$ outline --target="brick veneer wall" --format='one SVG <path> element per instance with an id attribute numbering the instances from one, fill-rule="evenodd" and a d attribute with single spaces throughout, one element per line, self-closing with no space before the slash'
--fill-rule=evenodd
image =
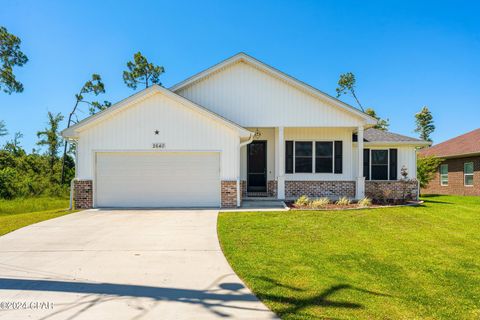
<path id="1" fill-rule="evenodd" d="M 345 196 L 351 198 L 355 197 L 355 181 L 285 181 L 285 195 L 287 199 L 294 199 L 299 197 L 303 195 L 307 195 L 309 197 L 322 197 L 337 198 Z"/>
<path id="2" fill-rule="evenodd" d="M 74 180 L 74 205 L 75 209 L 89 209 L 93 207 L 93 185 L 92 180 Z"/>
<path id="3" fill-rule="evenodd" d="M 267 182 L 267 193 L 269 197 L 273 197 L 276 198 L 277 196 L 277 181 L 275 180 L 270 180 L 268 181 Z"/>
<path id="4" fill-rule="evenodd" d="M 230 208 L 237 207 L 237 186 L 236 181 L 221 181 L 221 206 L 224 208 Z"/>
<path id="5" fill-rule="evenodd" d="M 433 180 L 428 184 L 427 188 L 421 190 L 421 194 L 441 194 L 464 195 L 471 195 L 480 196 L 480 156 L 470 157 L 450 159 L 444 160 L 443 164 L 448 164 L 448 186 L 440 186 L 440 179 L 439 168 L 436 172 Z M 474 162 L 474 171 L 473 186 L 464 186 L 464 162 Z"/>
<path id="6" fill-rule="evenodd" d="M 365 183 L 365 196 L 375 200 L 402 200 L 405 194 L 405 199 L 412 200 L 417 199 L 418 189 L 418 184 L 417 180 L 395 181 L 370 181 L 366 180 Z"/>
<path id="7" fill-rule="evenodd" d="M 267 183 L 267 193 L 268 197 L 272 197 L 276 198 L 277 196 L 277 181 L 275 180 L 268 180 Z M 241 183 L 241 196 L 242 198 L 246 198 L 247 196 L 247 181 L 243 180 L 239 183 Z"/>

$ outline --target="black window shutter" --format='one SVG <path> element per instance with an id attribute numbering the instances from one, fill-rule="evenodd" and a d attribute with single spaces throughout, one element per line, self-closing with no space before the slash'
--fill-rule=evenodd
<path id="1" fill-rule="evenodd" d="M 390 149 L 390 180 L 397 180 L 397 152 L 398 154 L 397 149 Z"/>
<path id="2" fill-rule="evenodd" d="M 334 173 L 339 174 L 341 174 L 343 171 L 343 142 L 341 141 L 335 141 L 334 146 L 335 157 L 334 158 Z"/>
<path id="3" fill-rule="evenodd" d="M 364 149 L 363 166 L 363 174 L 366 180 L 370 180 L 370 169 L 369 171 L 370 165 L 370 149 Z"/>
<path id="4" fill-rule="evenodd" d="M 293 141 L 285 141 L 285 173 L 293 173 Z"/>

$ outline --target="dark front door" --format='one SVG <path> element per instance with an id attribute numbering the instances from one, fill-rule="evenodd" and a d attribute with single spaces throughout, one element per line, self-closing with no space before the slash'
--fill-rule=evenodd
<path id="1" fill-rule="evenodd" d="M 267 162 L 266 155 L 267 141 L 254 141 L 248 145 L 247 152 L 247 192 L 267 192 L 267 168 L 266 166 Z"/>

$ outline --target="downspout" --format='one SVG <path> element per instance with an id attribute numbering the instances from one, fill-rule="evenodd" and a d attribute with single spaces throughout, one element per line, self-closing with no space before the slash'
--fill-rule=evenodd
<path id="1" fill-rule="evenodd" d="M 236 185 L 237 189 L 237 207 L 240 207 L 241 205 L 241 196 L 240 191 L 241 193 L 240 182 L 240 162 L 241 164 L 240 158 L 241 148 L 249 144 L 253 141 L 254 137 L 254 133 L 250 133 L 250 135 L 249 139 L 239 144 L 239 157 L 238 162 L 239 160 L 238 170 L 237 181 Z"/>
<path id="2" fill-rule="evenodd" d="M 77 171 L 78 155 L 78 151 L 76 148 L 75 153 L 75 174 L 73 179 L 71 180 L 70 185 L 70 193 L 69 210 L 71 210 L 73 209 L 73 205 L 74 187 L 74 183 L 77 179 L 78 169 Z M 75 144 L 77 148 L 77 141 L 73 139 L 68 139 L 71 141 Z"/>

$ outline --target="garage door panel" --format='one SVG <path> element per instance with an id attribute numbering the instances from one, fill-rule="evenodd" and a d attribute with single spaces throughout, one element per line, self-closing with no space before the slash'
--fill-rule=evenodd
<path id="1" fill-rule="evenodd" d="M 220 184 L 219 153 L 204 153 L 186 152 L 182 153 L 152 152 L 150 153 L 97 153 L 96 190 L 96 203 L 98 207 L 173 207 L 220 206 Z"/>

